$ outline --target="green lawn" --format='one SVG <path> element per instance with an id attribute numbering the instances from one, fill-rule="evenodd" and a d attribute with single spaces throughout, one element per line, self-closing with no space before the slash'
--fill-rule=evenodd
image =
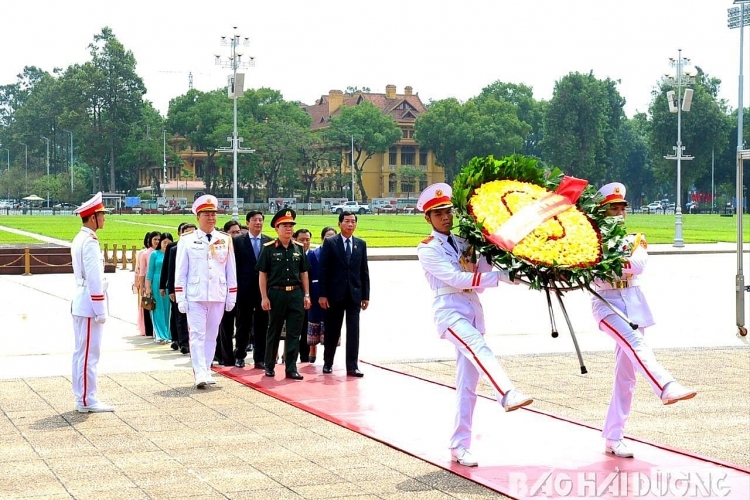
<path id="1" fill-rule="evenodd" d="M 370 247 L 415 247 L 429 232 L 429 227 L 421 215 L 364 215 L 359 218 L 357 235 L 365 239 Z M 175 236 L 178 224 L 183 221 L 196 222 L 192 215 L 119 215 L 109 214 L 107 218 L 106 226 L 99 234 L 100 240 L 111 248 L 112 244 L 141 247 L 145 232 L 156 230 L 170 232 Z M 736 242 L 736 217 L 722 217 L 718 215 L 689 215 L 683 215 L 683 235 L 685 243 Z M 0 226 L 11 227 L 59 239 L 71 241 L 80 227 L 80 218 L 61 215 L 56 216 L 20 215 L 16 216 L 0 216 Z M 632 232 L 645 232 L 650 243 L 672 243 L 674 236 L 674 215 L 648 214 L 632 214 L 627 217 L 628 230 Z M 314 244 L 318 242 L 321 229 L 327 225 L 337 227 L 337 215 L 300 215 L 297 219 L 297 228 L 307 228 L 312 231 Z M 0 230 L 0 243 L 30 243 L 36 240 Z M 743 218 L 744 225 L 743 236 L 744 242 L 750 242 L 750 215 Z M 275 233 L 268 225 L 271 217 L 267 217 L 265 232 L 270 235 Z M 230 217 L 220 215 L 217 225 L 222 226 Z"/>

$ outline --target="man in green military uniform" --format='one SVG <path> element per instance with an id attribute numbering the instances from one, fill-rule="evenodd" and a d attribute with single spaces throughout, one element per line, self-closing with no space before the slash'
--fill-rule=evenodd
<path id="1" fill-rule="evenodd" d="M 274 364 L 282 329 L 285 321 L 287 332 L 301 332 L 305 311 L 311 307 L 309 292 L 308 272 L 310 264 L 301 244 L 292 240 L 296 216 L 296 211 L 286 208 L 277 212 L 270 222 L 278 234 L 278 238 L 265 244 L 259 256 L 256 268 L 259 272 L 259 280 L 262 309 L 269 312 L 269 326 L 266 340 L 265 375 L 269 377 L 275 377 Z M 303 376 L 298 373 L 296 363 L 299 347 L 299 336 L 288 334 L 285 343 L 285 365 L 286 379 L 302 380 Z"/>

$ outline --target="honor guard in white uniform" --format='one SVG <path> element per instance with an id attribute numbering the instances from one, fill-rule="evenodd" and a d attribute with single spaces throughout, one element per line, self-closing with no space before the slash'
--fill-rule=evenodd
<path id="1" fill-rule="evenodd" d="M 104 276 L 104 262 L 96 232 L 104 227 L 106 210 L 102 202 L 102 195 L 101 191 L 73 212 L 81 216 L 82 226 L 80 231 L 73 240 L 71 247 L 72 265 L 77 287 L 71 306 L 71 311 L 73 318 L 75 342 L 72 367 L 72 383 L 77 411 L 82 413 L 114 411 L 114 407 L 99 401 L 97 395 L 97 366 L 99 359 L 102 333 L 107 314 L 107 283 Z"/>
<path id="2" fill-rule="evenodd" d="M 482 306 L 477 294 L 485 288 L 498 286 L 500 281 L 511 283 L 506 271 L 496 270 L 481 256 L 474 263 L 474 251 L 465 240 L 452 234 L 453 216 L 451 200 L 452 190 L 448 184 L 438 183 L 427 187 L 418 198 L 417 208 L 425 212 L 425 219 L 433 228 L 432 234 L 418 245 L 418 257 L 433 294 L 434 320 L 440 337 L 449 341 L 456 347 L 457 359 L 457 409 L 454 431 L 450 441 L 452 460 L 470 467 L 479 465 L 470 452 L 473 413 L 477 399 L 476 390 L 480 375 L 484 375 L 494 390 L 498 401 L 506 411 L 512 411 L 532 403 L 532 399 L 515 387 L 484 340 L 485 326 Z"/>
<path id="3" fill-rule="evenodd" d="M 646 240 L 643 234 L 628 235 L 626 251 L 629 255 L 623 264 L 623 275 L 611 283 L 597 280 L 593 283 L 598 293 L 639 327 L 635 332 L 629 324 L 596 297 L 592 297 L 592 311 L 599 328 L 615 340 L 615 378 L 612 396 L 603 427 L 603 436 L 606 440 L 605 451 L 620 457 L 630 458 L 634 456 L 623 440 L 624 428 L 630 413 L 636 380 L 636 372 L 640 373 L 649 383 L 657 396 L 666 405 L 694 397 L 696 392 L 685 388 L 676 382 L 672 376 L 656 359 L 652 350 L 645 342 L 645 328 L 653 325 L 654 321 L 647 301 L 639 285 L 639 276 L 644 272 L 648 257 Z M 604 186 L 598 191 L 603 197 L 602 205 L 607 205 L 607 215 L 620 218 L 624 222 L 627 204 L 625 199 L 626 191 L 624 184 L 614 182 Z"/>
<path id="4" fill-rule="evenodd" d="M 215 383 L 210 370 L 214 356 L 220 324 L 224 311 L 230 311 L 235 307 L 237 287 L 235 260 L 231 237 L 215 229 L 218 201 L 213 195 L 203 195 L 192 204 L 192 210 L 198 220 L 198 229 L 191 233 L 180 238 L 177 247 L 175 266 L 175 296 L 179 311 L 187 315 L 191 359 L 196 388 L 204 388 L 209 384 Z"/>

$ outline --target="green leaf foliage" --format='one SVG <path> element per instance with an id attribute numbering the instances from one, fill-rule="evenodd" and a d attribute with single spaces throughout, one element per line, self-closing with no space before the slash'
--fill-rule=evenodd
<path id="1" fill-rule="evenodd" d="M 508 272 L 511 279 L 520 278 L 527 280 L 533 289 L 556 287 L 562 290 L 576 289 L 597 279 L 609 281 L 620 275 L 622 270 L 624 239 L 626 235 L 624 227 L 613 218 L 605 216 L 605 208 L 599 205 L 601 197 L 593 186 L 587 185 L 577 202 L 577 207 L 589 218 L 600 233 L 602 248 L 602 258 L 596 265 L 589 267 L 546 266 L 527 261 L 494 245 L 484 237 L 482 225 L 469 213 L 468 204 L 476 189 L 485 183 L 496 180 L 513 180 L 535 184 L 554 193 L 563 177 L 563 173 L 559 168 L 545 169 L 540 168 L 538 160 L 520 154 L 497 159 L 491 156 L 473 158 L 462 170 L 453 185 L 452 202 L 459 221 L 458 228 L 460 236 L 467 239 L 479 253 L 495 266 Z"/>

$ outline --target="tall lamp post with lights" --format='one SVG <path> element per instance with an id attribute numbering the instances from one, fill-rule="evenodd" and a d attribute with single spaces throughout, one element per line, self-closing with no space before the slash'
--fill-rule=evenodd
<path id="1" fill-rule="evenodd" d="M 737 271 L 735 279 L 736 305 L 736 324 L 738 328 L 737 336 L 746 343 L 750 343 L 747 329 L 744 325 L 745 315 L 744 294 L 746 290 L 744 282 L 743 259 L 743 221 L 744 199 L 743 186 L 744 182 L 743 175 L 744 161 L 750 159 L 750 150 L 745 150 L 743 136 L 743 96 L 744 92 L 743 73 L 743 49 L 744 27 L 750 24 L 750 9 L 746 9 L 745 5 L 750 0 L 734 0 L 733 4 L 737 4 L 741 6 L 728 9 L 728 27 L 731 29 L 740 28 L 739 53 L 738 109 L 737 155 L 736 174 L 736 187 L 737 241 L 736 245 Z"/>
<path id="2" fill-rule="evenodd" d="M 684 147 L 681 140 L 681 119 L 682 111 L 686 112 L 690 110 L 693 93 L 692 88 L 685 89 L 684 97 L 682 91 L 683 87 L 695 83 L 694 74 L 688 74 L 684 69 L 690 65 L 690 60 L 681 56 L 681 49 L 678 49 L 678 59 L 670 59 L 670 63 L 675 69 L 675 75 L 665 75 L 664 82 L 677 88 L 677 95 L 673 90 L 666 93 L 670 112 L 677 113 L 677 144 L 673 149 L 676 154 L 663 157 L 669 160 L 676 160 L 677 166 L 677 189 L 675 209 L 675 233 L 673 247 L 684 247 L 682 225 L 681 190 L 681 161 L 693 160 L 692 156 L 683 155 Z"/>
<path id="3" fill-rule="evenodd" d="M 215 54 L 215 64 L 232 70 L 232 74 L 229 78 L 228 87 L 228 95 L 233 101 L 233 136 L 226 139 L 232 143 L 231 147 L 216 148 L 218 152 L 226 153 L 231 152 L 233 156 L 233 188 L 232 219 L 237 221 L 239 217 L 237 201 L 238 197 L 237 164 L 237 153 L 253 153 L 254 149 L 241 148 L 239 143 L 244 140 L 238 136 L 237 125 L 237 99 L 243 94 L 244 74 L 236 72 L 241 68 L 249 68 L 254 66 L 254 58 L 250 57 L 243 61 L 242 57 L 244 53 L 240 46 L 249 46 L 249 39 L 242 37 L 234 26 L 233 36 L 229 38 L 221 36 L 221 45 L 230 47 L 230 53 L 224 60 L 219 52 Z"/>

